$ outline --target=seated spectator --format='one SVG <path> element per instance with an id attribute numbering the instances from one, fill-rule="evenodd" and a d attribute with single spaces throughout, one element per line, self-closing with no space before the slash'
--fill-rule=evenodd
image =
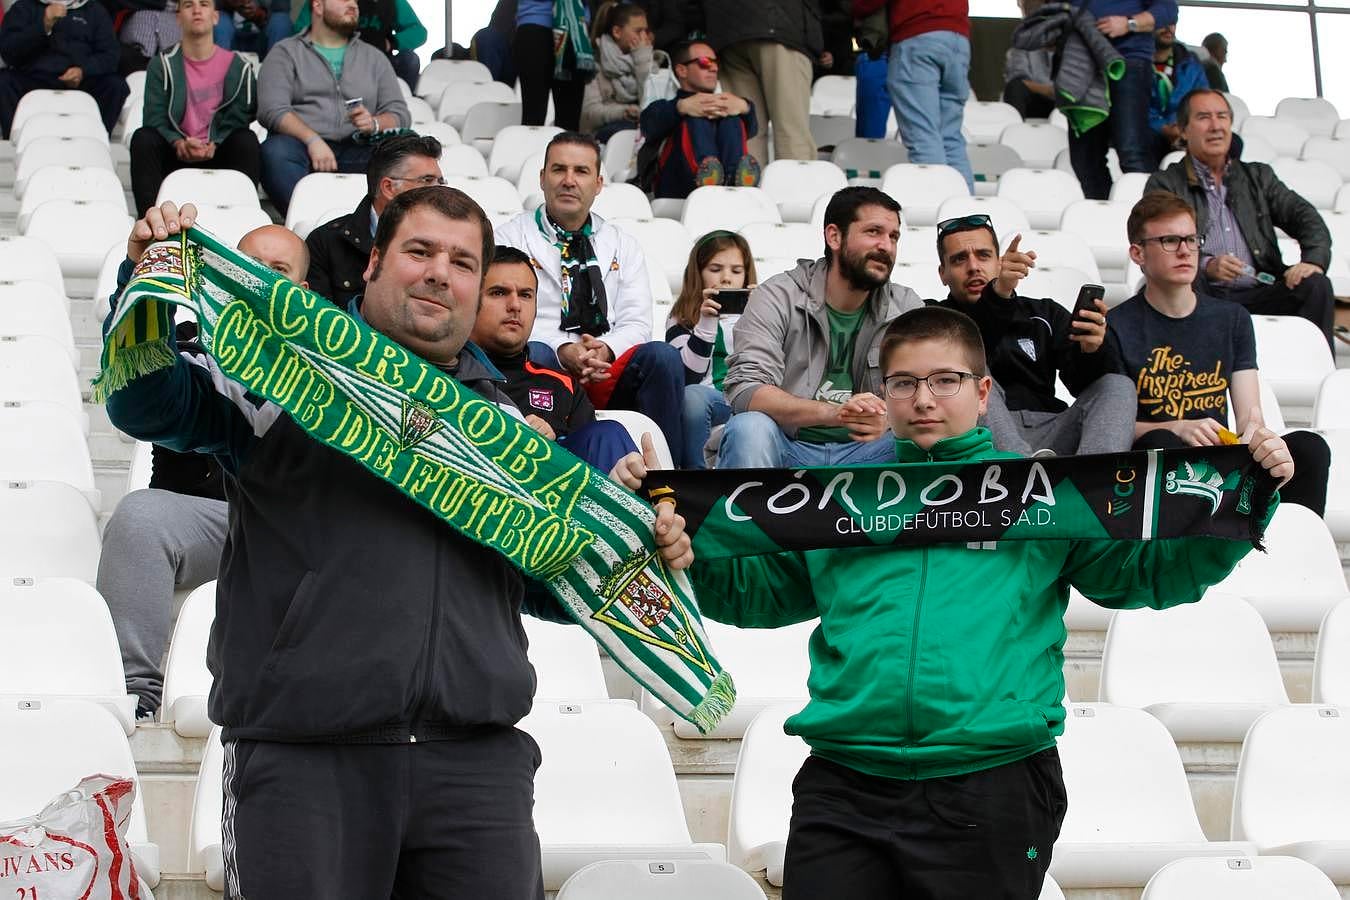
<path id="1" fill-rule="evenodd" d="M 728 358 L 733 351 L 733 329 L 740 316 L 739 312 L 722 315 L 717 296 L 720 290 L 753 288 L 757 280 L 750 248 L 742 235 L 727 231 L 714 231 L 702 237 L 691 250 L 680 295 L 676 300 L 666 326 L 666 341 L 679 350 L 684 364 L 686 385 L 684 391 L 685 462 L 687 468 L 705 468 L 705 448 L 713 429 L 726 423 L 732 413 L 723 391 Z"/>
<path id="2" fill-rule="evenodd" d="M 1324 273 L 1330 261 L 1331 239 L 1327 226 L 1313 205 L 1283 184 L 1269 165 L 1231 158 L 1232 110 L 1225 95 L 1211 89 L 1199 89 L 1183 97 L 1176 116 L 1187 146 L 1188 156 L 1150 177 L 1145 191 L 1168 191 L 1182 198 L 1192 209 L 1205 244 L 1198 260 L 1197 287 L 1205 294 L 1232 300 L 1252 313 L 1302 316 L 1317 325 L 1333 350 L 1334 299 L 1331 284 Z M 1280 228 L 1299 243 L 1301 260 L 1285 266 L 1274 229 Z"/>
<path id="3" fill-rule="evenodd" d="M 545 203 L 534 210 L 525 212 L 496 229 L 496 242 L 518 248 L 530 257 L 538 275 L 537 318 L 530 339 L 553 347 L 565 372 L 583 383 L 596 409 L 628 409 L 646 414 L 662 429 L 677 466 L 684 465 L 682 399 L 684 377 L 678 351 L 662 341 L 652 342 L 652 291 L 641 247 L 634 238 L 590 212 L 602 184 L 600 147 L 592 137 L 574 132 L 556 134 L 547 146 L 540 181 Z"/>
<path id="4" fill-rule="evenodd" d="M 1145 275 L 1145 289 L 1112 311 L 1108 339 L 1117 367 L 1135 381 L 1138 398 L 1135 427 L 1135 449 L 1217 445 L 1232 440 L 1224 432 L 1230 419 L 1237 435 L 1247 436 L 1252 428 L 1264 425 L 1253 327 L 1249 312 L 1238 304 L 1197 292 L 1193 285 L 1204 242 L 1189 204 L 1172 193 L 1151 191 L 1135 205 L 1128 220 L 1129 254 Z M 1294 476 L 1281 490 L 1282 499 L 1309 507 L 1323 515 L 1331 453 L 1324 439 L 1310 432 L 1296 431 L 1284 435 L 1296 467 Z"/>
<path id="5" fill-rule="evenodd" d="M 877 352 L 888 321 L 923 304 L 912 289 L 890 282 L 900 234 L 900 206 L 888 195 L 873 187 L 847 187 L 837 192 L 827 205 L 824 221 L 825 258 L 801 263 L 793 270 L 769 278 L 755 290 L 735 330 L 735 351 L 731 354 L 724 386 L 733 414 L 721 437 L 718 468 L 838 465 L 894 460 L 894 443 L 888 431 Z"/>
<path id="6" fill-rule="evenodd" d="M 393 69 L 384 55 L 356 37 L 357 0 L 310 0 L 310 5 L 318 14 L 307 31 L 279 42 L 262 65 L 258 81 L 258 120 L 270 132 L 262 147 L 262 186 L 284 216 L 296 184 L 309 172 L 365 173 L 376 142 L 388 132 L 408 127 L 411 120 Z"/>
<path id="7" fill-rule="evenodd" d="M 37 89 L 80 90 L 91 95 L 97 103 L 104 126 L 110 133 L 130 92 L 125 80 L 117 74 L 119 49 L 111 18 L 100 3 L 77 0 L 68 3 L 37 0 L 16 0 L 0 23 L 0 56 L 7 67 L 0 70 L 0 132 L 8 140 L 17 107 L 23 95 Z"/>
<path id="8" fill-rule="evenodd" d="M 181 40 L 180 28 L 174 4 L 166 0 L 103 0 L 114 20 L 121 46 L 118 73 L 124 77 L 133 72 L 145 70 L 150 59 L 161 53 L 168 52 Z"/>
<path id="9" fill-rule="evenodd" d="M 154 204 L 162 181 L 171 172 L 184 167 L 235 169 L 247 175 L 256 185 L 260 174 L 259 144 L 250 126 L 256 111 L 256 81 L 252 66 L 233 52 L 216 47 L 211 37 L 217 14 L 213 0 L 179 0 L 177 15 L 183 36 L 181 44 L 153 59 L 146 73 L 143 125 L 133 134 L 130 153 L 132 189 L 138 217 Z"/>
<path id="10" fill-rule="evenodd" d="M 1176 25 L 1172 24 L 1161 27 L 1155 32 L 1154 75 L 1149 111 L 1149 123 L 1155 139 L 1155 156 L 1160 160 L 1170 152 L 1184 147 L 1180 126 L 1177 122 L 1177 112 L 1183 98 L 1193 91 L 1208 86 L 1202 65 L 1192 51 L 1175 38 Z"/>
<path id="11" fill-rule="evenodd" d="M 717 91 L 718 61 L 710 46 L 700 41 L 679 45 L 673 56 L 673 72 L 680 86 L 674 99 L 654 101 L 641 111 L 640 128 L 648 148 L 639 161 L 640 172 L 655 166 L 653 181 L 655 197 L 684 198 L 697 186 L 712 185 L 757 186 L 760 175 L 760 164 L 747 150 L 747 140 L 757 132 L 756 110 L 742 97 Z"/>
<path id="12" fill-rule="evenodd" d="M 414 188 L 445 183 L 438 163 L 443 149 L 435 137 L 407 134 L 390 138 L 379 143 L 371 157 L 367 172 L 368 194 L 352 213 L 314 228 L 306 239 L 310 254 L 310 288 L 345 310 L 350 300 L 364 292 L 366 271 L 378 221 L 388 203 L 399 194 Z"/>
<path id="13" fill-rule="evenodd" d="M 1223 73 L 1223 67 L 1226 62 L 1228 47 L 1228 42 L 1222 34 L 1216 32 L 1208 35 L 1202 40 L 1202 47 L 1208 52 L 1208 60 L 1203 63 L 1209 87 L 1213 89 L 1225 92 L 1229 90 L 1226 78 Z"/>
<path id="14" fill-rule="evenodd" d="M 148 719 L 160 708 L 164 675 L 159 667 L 172 630 L 175 591 L 188 591 L 216 578 L 227 529 L 227 506 L 220 467 L 211 455 L 180 453 L 155 445 L 152 450 L 152 472 L 149 489 L 131 492 L 119 502 L 105 530 L 95 586 L 107 602 L 120 645 L 128 692 L 138 696 L 137 719 Z M 291 280 L 304 285 L 308 255 L 303 243 L 294 234 L 275 224 L 249 231 L 239 243 L 239 249 Z M 197 343 L 195 323 L 182 323 L 177 330 L 179 352 L 189 358 L 205 355 Z M 130 276 L 132 266 L 128 260 L 119 274 L 118 295 Z"/>
<path id="15" fill-rule="evenodd" d="M 1050 45 L 1037 50 L 1010 48 L 1005 57 L 1003 101 L 1016 108 L 1023 118 L 1048 118 L 1054 110 L 1053 62 L 1054 46 Z M 1043 0 L 1019 0 L 1019 6 L 1024 17 L 1034 12 L 1043 5 Z"/>
<path id="16" fill-rule="evenodd" d="M 606 142 L 616 131 L 637 128 L 642 86 L 652 71 L 654 63 L 653 39 L 644 10 L 632 2 L 606 0 L 598 12 L 593 27 L 593 38 L 598 63 L 595 76 L 585 88 L 581 116 L 581 130 L 594 134 L 599 141 Z"/>
<path id="17" fill-rule="evenodd" d="M 1015 289 L 1035 264 L 1035 252 L 1020 250 L 1021 235 L 1014 237 L 1002 259 L 990 219 L 980 214 L 938 223 L 939 274 L 951 293 L 937 304 L 970 314 L 980 328 L 996 393 L 1004 402 L 989 407 L 990 429 L 1017 438 L 1000 447 L 1024 455 L 1046 451 L 1059 455 L 1128 451 L 1133 440 L 1136 399 L 1133 382 L 1112 370 L 1112 355 L 1101 351 L 1106 332 L 1107 308 L 1102 300 L 1076 318 L 1054 299 L 1022 297 Z M 1077 400 L 1070 406 L 1056 396 L 1056 377 L 1060 378 Z"/>
<path id="18" fill-rule="evenodd" d="M 291 3 L 287 0 L 271 0 L 261 3 L 256 0 L 218 0 L 219 20 L 214 30 L 214 42 L 223 48 L 257 54 L 261 60 L 273 46 L 293 33 L 290 15 Z"/>
<path id="19" fill-rule="evenodd" d="M 420 62 L 414 50 L 426 43 L 428 33 L 408 0 L 358 0 L 358 36 L 381 52 L 389 59 L 397 75 L 415 91 L 420 71 Z M 295 32 L 302 32 L 310 26 L 311 14 L 308 3 L 301 9 L 295 24 Z M 432 98 L 433 105 L 440 98 Z"/>
<path id="20" fill-rule="evenodd" d="M 616 422 L 596 420 L 595 410 L 580 382 L 563 371 L 530 358 L 529 337 L 536 319 L 538 278 L 527 254 L 511 246 L 498 246 L 484 276 L 480 305 L 470 337 L 505 379 L 504 390 L 528 424 L 548 440 L 553 440 L 602 471 L 609 472 L 620 458 L 637 449 L 624 427 Z M 545 345 L 536 345 L 545 357 L 553 357 L 553 351 Z"/>

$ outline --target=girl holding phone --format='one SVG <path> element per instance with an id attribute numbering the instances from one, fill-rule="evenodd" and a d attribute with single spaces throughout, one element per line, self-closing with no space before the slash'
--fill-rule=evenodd
<path id="1" fill-rule="evenodd" d="M 684 398 L 685 454 L 686 465 L 691 468 L 704 468 L 704 449 L 713 428 L 730 419 L 731 411 L 723 393 L 722 383 L 727 371 L 727 359 L 732 352 L 732 330 L 744 307 L 749 290 L 755 286 L 756 276 L 750 248 L 743 237 L 732 232 L 719 230 L 708 233 L 698 240 L 691 250 L 680 292 L 667 322 L 666 341 L 680 350 L 685 369 L 686 383 Z"/>

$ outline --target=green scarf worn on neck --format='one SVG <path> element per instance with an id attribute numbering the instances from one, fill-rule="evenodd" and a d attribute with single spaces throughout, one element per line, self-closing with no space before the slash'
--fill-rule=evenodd
<path id="1" fill-rule="evenodd" d="M 584 0 L 553 0 L 553 27 L 555 64 L 554 79 L 566 81 L 577 79 L 587 82 L 597 67 L 593 46 L 585 26 L 586 8 Z M 568 51 L 570 45 L 572 52 L 572 60 L 569 66 Z"/>
<path id="2" fill-rule="evenodd" d="M 347 454 L 463 534 L 504 555 L 529 576 L 544 582 L 565 609 L 621 666 L 675 712 L 706 732 L 734 706 L 734 684 L 711 654 L 688 576 L 666 568 L 655 548 L 652 507 L 555 444 L 351 315 L 196 229 L 148 247 L 121 298 L 105 343 L 94 395 L 97 402 L 143 375 L 176 364 L 168 340 L 171 304 L 189 307 L 197 316 L 203 344 L 225 375 L 285 410 L 313 439 Z"/>

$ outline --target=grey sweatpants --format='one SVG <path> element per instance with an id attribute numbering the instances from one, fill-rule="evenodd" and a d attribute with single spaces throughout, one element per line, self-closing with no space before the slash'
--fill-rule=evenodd
<path id="1" fill-rule="evenodd" d="M 1039 411 L 1007 409 L 1002 388 L 995 382 L 985 418 L 999 449 L 1026 455 L 1042 449 L 1049 449 L 1061 456 L 1129 451 L 1134 439 L 1134 426 L 1137 408 L 1137 396 L 1134 383 L 1125 375 L 1109 374 L 1100 377 L 1085 389 L 1066 410 L 1058 413 Z"/>
<path id="2" fill-rule="evenodd" d="M 116 508 L 105 531 L 96 585 L 109 607 L 121 650 L 128 692 L 138 694 L 140 710 L 157 710 L 161 700 L 163 681 L 161 663 L 170 635 L 175 590 L 190 590 L 216 577 L 227 527 L 227 502 L 183 495 L 159 489 L 145 489 L 127 494 Z"/>

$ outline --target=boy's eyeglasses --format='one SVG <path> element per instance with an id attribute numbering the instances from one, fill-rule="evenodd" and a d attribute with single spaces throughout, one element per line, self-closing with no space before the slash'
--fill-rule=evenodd
<path id="1" fill-rule="evenodd" d="M 951 218 L 938 222 L 936 226 L 939 239 L 954 231 L 966 229 L 986 227 L 993 228 L 990 216 L 986 214 L 972 214 L 965 216 Z"/>
<path id="2" fill-rule="evenodd" d="M 978 376 L 968 372 L 951 371 L 934 372 L 923 378 L 902 374 L 894 374 L 884 379 L 884 390 L 888 399 L 906 400 L 915 396 L 919 383 L 924 382 L 934 397 L 951 397 L 959 393 L 963 383 L 966 379 L 978 380 Z"/>
<path id="3" fill-rule="evenodd" d="M 1142 246 L 1152 242 L 1157 242 L 1162 249 L 1168 252 L 1175 253 L 1179 251 L 1180 245 L 1184 242 L 1188 249 L 1193 251 L 1203 247 L 1205 243 L 1205 235 L 1194 234 L 1178 235 L 1173 234 L 1144 238 L 1137 242 Z"/>

